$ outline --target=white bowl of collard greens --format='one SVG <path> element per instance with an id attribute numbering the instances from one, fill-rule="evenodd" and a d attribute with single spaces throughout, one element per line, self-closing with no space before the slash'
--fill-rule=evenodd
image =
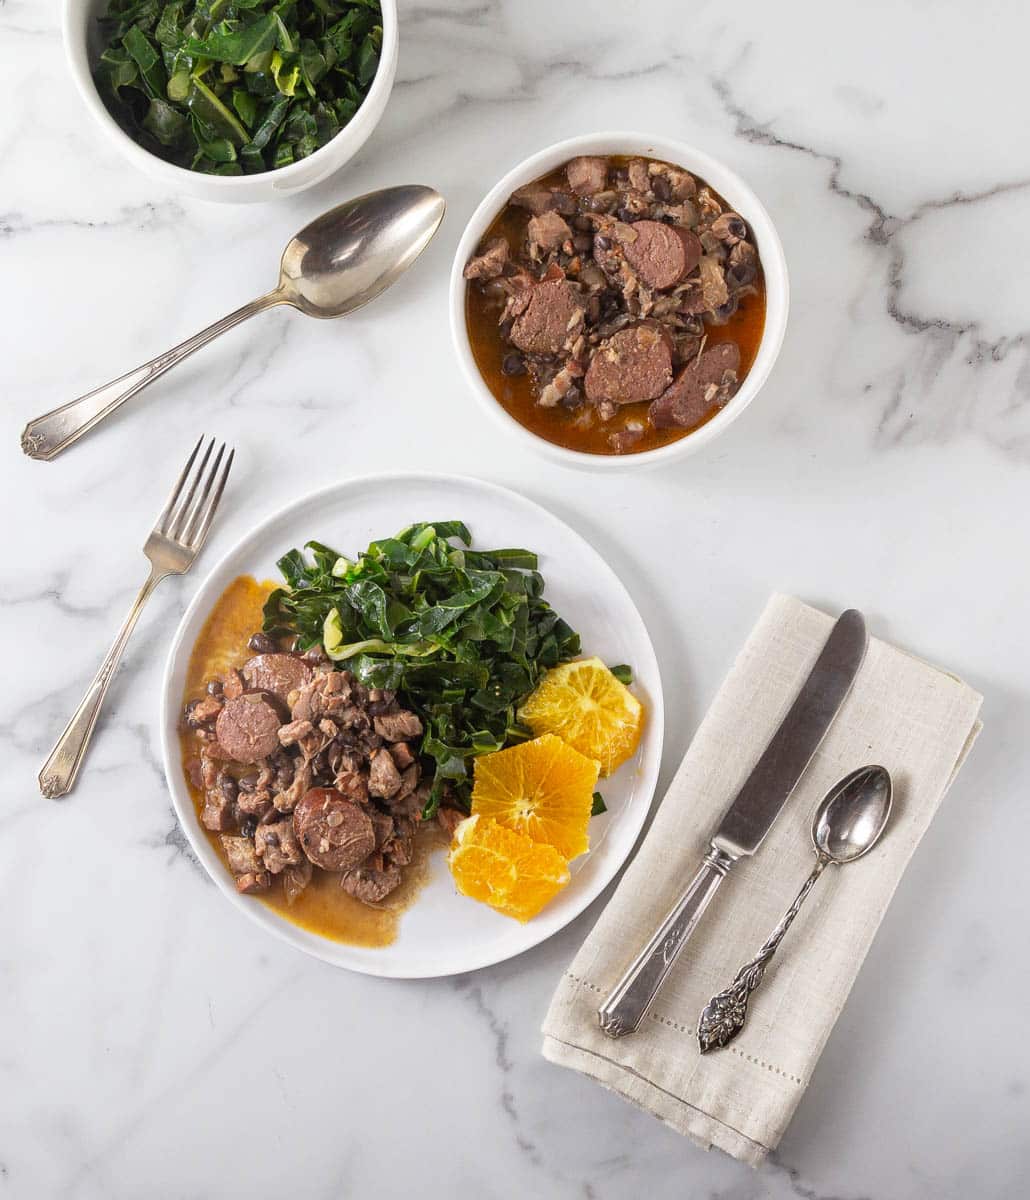
<path id="1" fill-rule="evenodd" d="M 263 201 L 311 187 L 345 164 L 368 139 L 384 111 L 395 77 L 398 42 L 396 0 L 143 0 L 63 0 L 63 28 L 68 61 L 81 96 L 106 136 L 141 170 L 175 190 L 204 199 L 231 202 Z"/>

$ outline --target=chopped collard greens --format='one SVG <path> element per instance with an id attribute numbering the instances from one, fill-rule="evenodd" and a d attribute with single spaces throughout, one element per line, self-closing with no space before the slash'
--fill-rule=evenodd
<path id="1" fill-rule="evenodd" d="M 382 43 L 382 20 L 379 0 L 111 0 L 101 21 L 104 49 L 94 70 L 95 80 L 108 108 L 130 136 L 151 152 L 179 166 L 210 174 L 237 175 L 265 172 L 303 159 L 330 141 L 354 117 L 377 71 Z"/>
<path id="2" fill-rule="evenodd" d="M 458 520 L 410 525 L 394 537 L 372 542 L 354 562 L 318 541 L 290 551 L 277 562 L 287 586 L 271 593 L 264 607 L 264 632 L 276 635 L 294 634 L 300 651 L 322 644 L 328 656 L 367 686 L 399 691 L 403 703 L 418 712 L 426 727 L 420 752 L 435 761 L 434 784 L 424 815 L 433 815 L 443 795 L 468 810 L 472 782 L 471 759 L 533 736 L 516 721 L 516 710 L 547 670 L 580 654 L 580 638 L 543 598 L 544 580 L 537 570 L 537 555 L 522 549 L 472 550 L 469 529 Z"/>

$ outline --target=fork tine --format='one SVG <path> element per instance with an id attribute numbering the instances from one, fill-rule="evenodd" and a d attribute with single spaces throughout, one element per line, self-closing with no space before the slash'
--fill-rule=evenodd
<path id="1" fill-rule="evenodd" d="M 166 533 L 170 516 L 182 492 L 183 487 L 188 476 L 204 439 L 204 435 L 201 435 L 173 488 L 166 505 L 157 520 L 156 527 L 162 534 Z"/>
<path id="2" fill-rule="evenodd" d="M 207 499 L 211 492 L 212 486 L 217 477 L 220 464 L 226 448 L 223 442 L 219 447 L 215 459 L 207 473 L 202 489 L 192 510 L 188 524 L 184 525 L 179 541 L 188 546 L 192 543 L 206 506 Z"/>
<path id="3" fill-rule="evenodd" d="M 216 488 L 208 504 L 206 512 L 191 547 L 195 552 L 199 552 L 205 541 L 227 481 L 234 457 L 235 450 L 231 448 L 229 453 Z"/>
<path id="4" fill-rule="evenodd" d="M 194 473 L 188 492 L 177 508 L 166 532 L 167 536 L 177 541 L 181 541 L 181 534 L 187 520 L 199 484 L 204 475 L 206 467 L 216 440 L 212 437 L 206 447 L 200 462 Z"/>

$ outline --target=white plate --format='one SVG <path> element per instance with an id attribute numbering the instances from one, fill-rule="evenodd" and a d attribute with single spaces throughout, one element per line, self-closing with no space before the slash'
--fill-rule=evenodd
<path id="1" fill-rule="evenodd" d="M 391 474 L 351 480 L 298 500 L 260 525 L 232 549 L 202 582 L 173 639 L 163 682 L 161 726 L 165 771 L 177 815 L 195 852 L 225 898 L 267 931 L 327 963 L 369 974 L 400 978 L 433 977 L 461 973 L 508 959 L 546 940 L 578 915 L 610 881 L 629 855 L 648 811 L 659 769 L 664 725 L 662 693 L 657 659 L 642 619 L 622 583 L 593 548 L 545 509 L 503 488 L 474 479 L 426 474 Z M 289 923 L 260 901 L 238 895 L 231 878 L 200 825 L 181 771 L 177 730 L 189 655 L 204 622 L 223 589 L 241 573 L 267 579 L 279 578 L 274 563 L 287 550 L 316 538 L 348 555 L 419 520 L 461 519 L 469 526 L 476 548 L 521 546 L 538 553 L 548 601 L 582 636 L 583 653 L 634 667 L 634 690 L 647 707 L 648 720 L 637 756 L 600 784 L 609 812 L 591 820 L 592 850 L 572 863 L 572 883 L 537 917 L 524 926 L 456 893 L 442 853 L 432 856 L 430 879 L 410 910 L 401 916 L 396 942 L 383 948 L 354 947 L 330 940 Z"/>

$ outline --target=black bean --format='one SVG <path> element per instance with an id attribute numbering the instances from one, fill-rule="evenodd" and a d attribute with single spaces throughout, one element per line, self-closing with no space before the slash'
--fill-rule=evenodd
<path id="1" fill-rule="evenodd" d="M 213 678 L 206 686 L 206 689 L 209 695 L 214 696 L 221 696 L 223 692 L 223 685 L 221 681 Z"/>
<path id="2" fill-rule="evenodd" d="M 252 815 L 248 815 L 241 821 L 239 826 L 240 834 L 245 837 L 253 837 L 258 824 L 257 818 Z"/>
<path id="3" fill-rule="evenodd" d="M 652 190 L 657 198 L 665 203 L 671 199 L 671 191 L 670 186 L 667 180 L 660 176 L 653 176 L 651 182 Z"/>
<path id="4" fill-rule="evenodd" d="M 302 660 L 311 665 L 316 666 L 328 661 L 328 657 L 321 645 L 310 647 L 302 656 Z"/>
<path id="5" fill-rule="evenodd" d="M 620 294 L 611 291 L 607 291 L 601 295 L 599 320 L 608 320 L 619 312 L 621 307 L 621 298 Z"/>
<path id="6" fill-rule="evenodd" d="M 502 361 L 501 368 L 502 374 L 509 376 L 516 376 L 524 374 L 526 369 L 524 360 L 520 354 L 513 352 L 506 355 Z"/>
<path id="7" fill-rule="evenodd" d="M 609 250 L 612 245 L 611 239 L 603 235 L 597 235 L 594 243 L 596 248 L 605 251 Z"/>
<path id="8" fill-rule="evenodd" d="M 237 781 L 230 775 L 223 773 L 219 776 L 218 782 L 220 791 L 225 799 L 230 802 L 235 801 L 238 794 L 238 788 Z"/>
<path id="9" fill-rule="evenodd" d="M 239 790 L 245 793 L 251 793 L 255 791 L 259 775 L 255 772 L 240 777 L 237 782 Z"/>
<path id="10" fill-rule="evenodd" d="M 248 647 L 257 654 L 263 654 L 272 653 L 278 650 L 276 644 L 271 637 L 262 632 L 257 632 L 248 640 Z"/>

